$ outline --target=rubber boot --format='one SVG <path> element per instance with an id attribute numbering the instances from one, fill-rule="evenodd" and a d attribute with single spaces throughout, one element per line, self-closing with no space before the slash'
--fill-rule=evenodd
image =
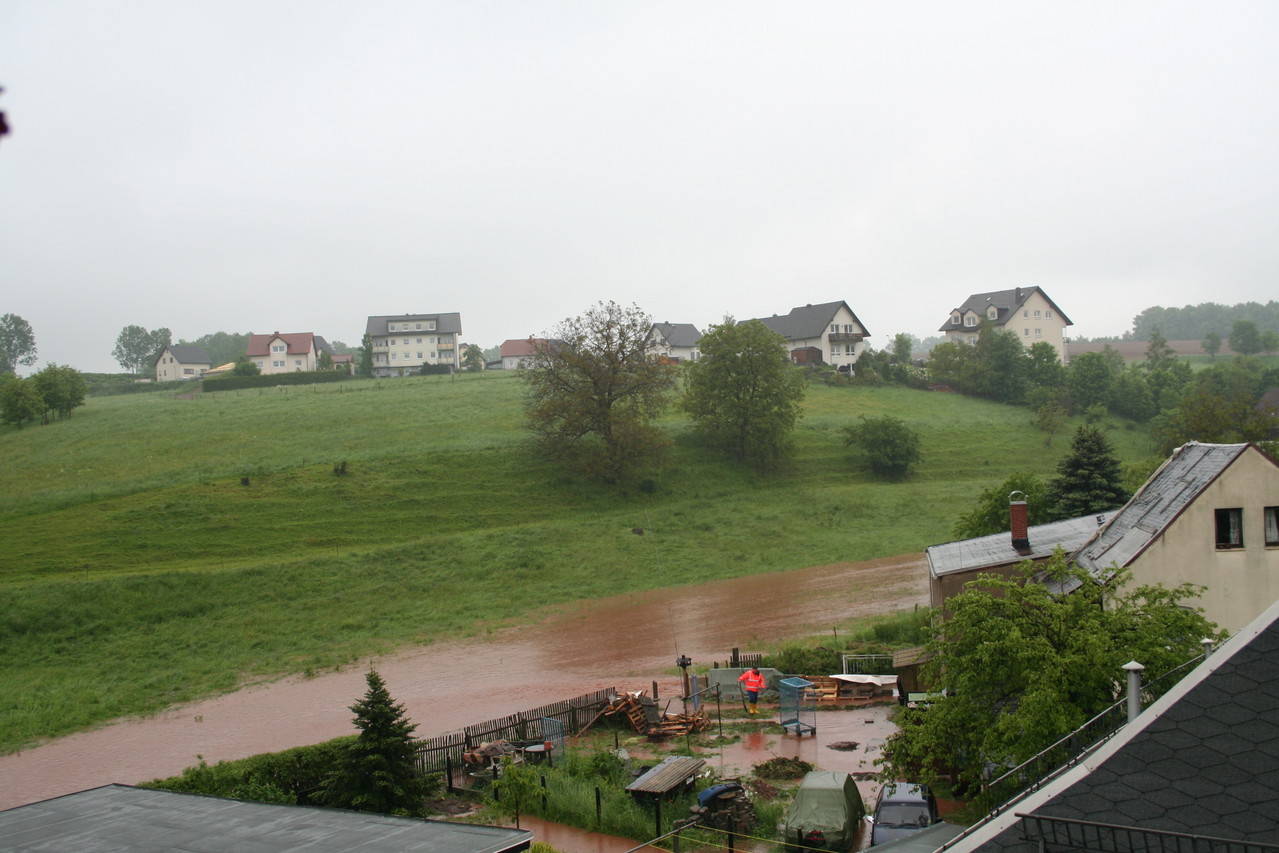
<path id="1" fill-rule="evenodd" d="M 756 703 L 749 703 L 749 714 L 756 715 L 757 713 Z"/>

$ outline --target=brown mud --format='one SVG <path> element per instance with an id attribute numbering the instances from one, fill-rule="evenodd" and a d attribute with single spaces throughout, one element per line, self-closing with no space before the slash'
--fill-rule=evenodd
<path id="1" fill-rule="evenodd" d="M 530 616 L 530 625 L 499 629 L 486 637 L 439 643 L 367 661 L 343 671 L 308 678 L 293 677 L 179 707 L 145 718 L 120 721 L 0 758 L 0 810 L 110 783 L 132 784 L 177 774 L 202 759 L 210 763 L 315 743 L 352 732 L 350 705 L 363 695 L 365 669 L 375 667 L 418 728 L 416 735 L 427 737 L 605 687 L 627 690 L 646 689 L 656 680 L 662 700 L 679 695 L 675 658 L 687 654 L 697 666 L 725 660 L 732 646 L 748 650 L 780 638 L 827 632 L 846 619 L 893 612 L 927 604 L 927 575 L 919 555 L 840 564 L 580 602 Z M 777 754 L 806 758 L 826 770 L 864 769 L 865 751 L 842 752 L 823 748 L 823 743 L 849 739 L 870 745 L 883 735 L 871 735 L 855 710 L 821 713 L 817 738 L 752 737 L 717 761 L 746 766 Z"/>

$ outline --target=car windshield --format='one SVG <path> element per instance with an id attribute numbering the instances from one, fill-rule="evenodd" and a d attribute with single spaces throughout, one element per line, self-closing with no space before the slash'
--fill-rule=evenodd
<path id="1" fill-rule="evenodd" d="M 926 826 L 930 823 L 928 809 L 921 805 L 905 804 L 898 805 L 888 804 L 881 807 L 876 817 L 876 823 L 886 826 L 899 827 Z"/>

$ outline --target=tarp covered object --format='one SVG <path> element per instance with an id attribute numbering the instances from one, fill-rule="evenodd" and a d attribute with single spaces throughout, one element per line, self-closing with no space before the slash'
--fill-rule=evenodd
<path id="1" fill-rule="evenodd" d="M 856 826 L 865 814 L 864 804 L 852 777 L 847 772 L 813 771 L 806 774 L 784 821 L 785 841 L 806 840 L 810 832 L 819 831 L 824 837 L 823 845 L 831 849 L 847 850 L 852 843 Z"/>

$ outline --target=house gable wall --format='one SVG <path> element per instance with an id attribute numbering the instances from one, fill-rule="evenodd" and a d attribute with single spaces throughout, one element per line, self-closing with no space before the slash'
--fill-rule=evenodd
<path id="1" fill-rule="evenodd" d="M 1266 546 L 1263 524 L 1264 508 L 1279 506 L 1279 468 L 1255 448 L 1250 447 L 1211 483 L 1159 537 L 1130 563 L 1134 585 L 1159 584 L 1169 587 L 1190 583 L 1207 587 L 1194 604 L 1203 608 L 1208 619 L 1233 632 L 1241 629 L 1279 598 L 1279 546 Z M 1243 512 L 1243 548 L 1217 549 L 1215 509 L 1240 508 Z"/>

